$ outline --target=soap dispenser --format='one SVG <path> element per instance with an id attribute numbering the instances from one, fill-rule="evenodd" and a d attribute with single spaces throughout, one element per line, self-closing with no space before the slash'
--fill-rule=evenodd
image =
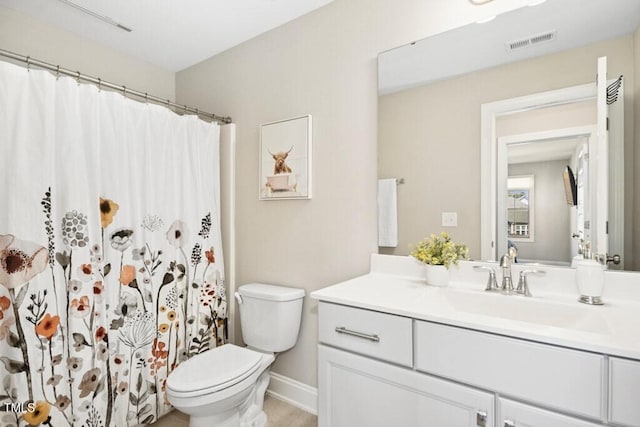
<path id="1" fill-rule="evenodd" d="M 578 242 L 577 254 L 572 258 L 571 263 L 571 267 L 575 268 L 579 262 L 583 260 L 584 258 L 584 254 L 585 248 L 588 243 L 586 244 L 584 240 L 585 239 L 580 239 L 579 244 Z"/>
<path id="2" fill-rule="evenodd" d="M 575 277 L 576 283 L 580 296 L 578 301 L 582 303 L 593 305 L 603 305 L 602 295 L 604 284 L 604 272 L 605 266 L 598 261 L 597 257 L 591 252 L 589 242 L 585 242 L 582 253 L 582 259 L 574 259 L 575 273 Z"/>

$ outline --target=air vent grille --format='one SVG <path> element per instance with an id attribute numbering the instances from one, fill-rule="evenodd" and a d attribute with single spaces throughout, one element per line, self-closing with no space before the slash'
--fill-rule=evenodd
<path id="1" fill-rule="evenodd" d="M 507 51 L 510 52 L 521 49 L 536 45 L 542 43 L 554 41 L 557 35 L 556 29 L 552 31 L 548 31 L 543 33 L 520 39 L 509 42 L 505 44 Z"/>
<path id="2" fill-rule="evenodd" d="M 519 40 L 514 42 L 509 43 L 508 46 L 509 50 L 513 50 L 523 48 L 528 46 L 532 43 L 531 42 L 528 38 L 523 40 Z"/>

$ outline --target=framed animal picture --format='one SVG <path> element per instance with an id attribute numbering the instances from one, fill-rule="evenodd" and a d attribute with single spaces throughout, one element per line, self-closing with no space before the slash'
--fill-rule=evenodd
<path id="1" fill-rule="evenodd" d="M 311 199 L 311 188 L 312 120 L 311 114 L 261 125 L 260 134 L 260 167 L 259 200 L 296 199 Z"/>

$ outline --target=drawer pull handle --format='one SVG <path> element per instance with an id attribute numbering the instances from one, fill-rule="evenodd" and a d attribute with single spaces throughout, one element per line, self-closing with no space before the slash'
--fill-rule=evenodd
<path id="1" fill-rule="evenodd" d="M 479 427 L 486 427 L 487 417 L 488 416 L 487 412 L 483 411 L 477 411 L 476 416 L 476 425 Z"/>
<path id="2" fill-rule="evenodd" d="M 505 419 L 504 422 L 504 427 L 516 427 L 516 423 L 514 421 L 507 419 Z"/>
<path id="3" fill-rule="evenodd" d="M 367 334 L 347 329 L 348 328 L 342 327 L 336 327 L 335 330 L 337 333 L 349 335 L 369 340 L 374 342 L 378 342 L 380 341 L 380 337 L 376 334 Z"/>

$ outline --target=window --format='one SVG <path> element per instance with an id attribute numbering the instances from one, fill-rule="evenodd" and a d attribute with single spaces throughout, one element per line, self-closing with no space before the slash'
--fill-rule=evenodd
<path id="1" fill-rule="evenodd" d="M 514 241 L 534 242 L 534 175 L 518 176 L 508 177 L 507 208 L 507 238 Z"/>

